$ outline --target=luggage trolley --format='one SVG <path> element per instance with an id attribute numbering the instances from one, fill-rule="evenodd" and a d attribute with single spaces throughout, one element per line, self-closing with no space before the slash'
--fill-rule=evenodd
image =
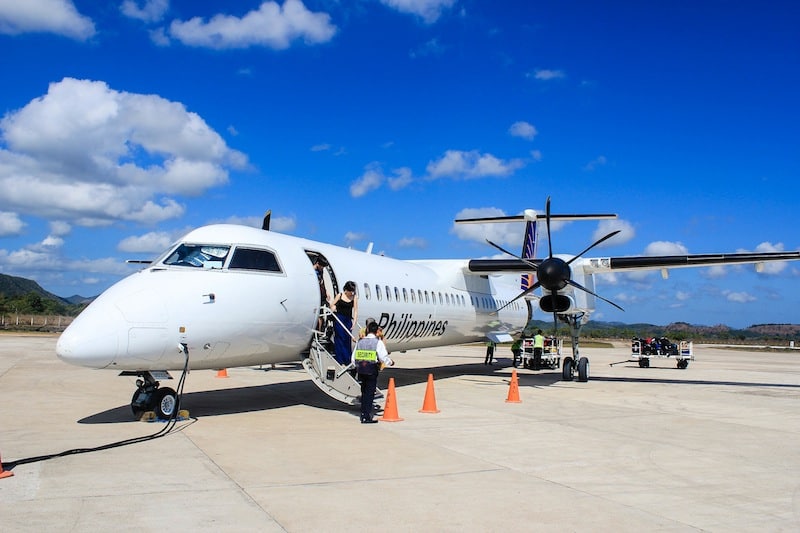
<path id="1" fill-rule="evenodd" d="M 633 337 L 631 345 L 631 362 L 637 362 L 641 368 L 649 368 L 651 358 L 674 358 L 677 362 L 677 368 L 682 369 L 687 369 L 690 360 L 694 360 L 693 345 L 691 341 L 681 341 L 677 344 L 669 342 L 668 338 L 641 338 Z"/>
<path id="2" fill-rule="evenodd" d="M 557 339 L 553 336 L 549 336 L 544 338 L 544 345 L 541 360 L 541 368 L 558 369 L 561 363 L 561 351 L 563 343 L 563 339 Z M 533 369 L 533 349 L 534 341 L 532 337 L 523 339 L 522 349 L 523 367 Z"/>

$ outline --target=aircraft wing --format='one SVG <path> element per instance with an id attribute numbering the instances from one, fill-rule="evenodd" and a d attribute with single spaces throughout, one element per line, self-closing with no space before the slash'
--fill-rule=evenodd
<path id="1" fill-rule="evenodd" d="M 630 256 L 580 259 L 573 264 L 576 266 L 580 265 L 586 273 L 592 274 L 606 272 L 648 270 L 661 270 L 673 268 L 702 267 L 731 264 L 756 264 L 775 261 L 800 260 L 800 251 L 789 251 L 785 252 L 766 252 L 758 253 L 754 252 L 719 254 L 697 254 L 658 256 Z M 509 258 L 510 259 L 476 259 L 468 261 L 468 271 L 475 273 L 510 273 L 531 272 L 535 269 L 530 265 L 538 265 L 543 260 L 539 259 L 522 260 Z"/>

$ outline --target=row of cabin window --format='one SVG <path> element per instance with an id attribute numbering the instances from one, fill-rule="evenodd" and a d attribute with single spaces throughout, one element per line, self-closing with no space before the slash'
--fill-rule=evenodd
<path id="1" fill-rule="evenodd" d="M 418 302 L 428 304 L 449 305 L 463 307 L 467 305 L 464 295 L 438 292 L 434 291 L 426 291 L 394 287 L 393 289 L 386 285 L 382 290 L 381 285 L 375 284 L 375 293 L 378 301 L 383 299 L 384 291 L 387 302 L 394 300 L 400 302 L 402 292 L 402 301 L 408 303 L 410 298 L 412 304 Z M 490 298 L 470 296 L 470 304 L 478 308 L 491 309 L 497 309 L 506 303 L 498 302 Z M 369 300 L 373 297 L 370 285 L 364 282 L 364 297 Z M 514 309 L 519 309 L 519 304 L 515 302 L 510 306 Z"/>
<path id="2" fill-rule="evenodd" d="M 466 303 L 464 296 L 460 295 L 430 291 L 426 291 L 394 287 L 393 290 L 387 285 L 382 289 L 380 285 L 375 284 L 375 294 L 378 301 L 382 300 L 384 296 L 384 291 L 387 302 L 394 300 L 400 302 L 402 293 L 402 301 L 414 303 L 418 302 L 427 304 L 450 305 L 464 307 Z M 368 300 L 372 298 L 372 293 L 370 285 L 364 282 L 364 297 Z"/>

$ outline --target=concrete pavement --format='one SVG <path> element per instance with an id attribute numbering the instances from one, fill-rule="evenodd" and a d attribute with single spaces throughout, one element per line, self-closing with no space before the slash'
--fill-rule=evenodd
<path id="1" fill-rule="evenodd" d="M 392 354 L 398 365 L 381 374 L 381 387 L 394 376 L 401 422 L 360 425 L 357 411 L 332 401 L 314 387 L 299 364 L 229 369 L 227 380 L 208 370 L 189 374 L 182 405 L 196 420 L 181 423 L 169 436 L 129 446 L 14 466 L 12 478 L 0 479 L 0 523 L 4 531 L 147 531 L 159 529 L 234 531 L 499 531 L 516 529 L 544 531 L 795 531 L 800 529 L 800 353 L 763 353 L 695 346 L 697 360 L 681 371 L 672 360 L 658 359 L 646 370 L 633 363 L 608 366 L 629 356 L 627 346 L 585 349 L 592 362 L 589 383 L 563 382 L 556 371 L 518 370 L 521 403 L 506 403 L 511 373 L 509 351 L 500 346 L 496 365 L 485 367 L 483 346 L 462 346 Z M 5 465 L 19 459 L 109 443 L 156 432 L 164 424 L 132 422 L 129 405 L 135 378 L 69 366 L 55 358 L 55 336 L 20 336 L 0 335 L 0 454 Z M 428 373 L 433 373 L 438 414 L 421 414 Z"/>

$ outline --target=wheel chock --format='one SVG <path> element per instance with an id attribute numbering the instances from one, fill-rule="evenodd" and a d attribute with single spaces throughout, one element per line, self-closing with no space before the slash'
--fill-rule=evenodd
<path id="1" fill-rule="evenodd" d="M 154 411 L 147 411 L 142 414 L 142 415 L 140 419 L 141 422 L 152 422 L 156 420 L 156 415 Z"/>
<path id="2" fill-rule="evenodd" d="M 187 420 L 190 418 L 190 414 L 188 410 L 183 409 L 178 411 L 178 419 L 181 420 Z"/>

